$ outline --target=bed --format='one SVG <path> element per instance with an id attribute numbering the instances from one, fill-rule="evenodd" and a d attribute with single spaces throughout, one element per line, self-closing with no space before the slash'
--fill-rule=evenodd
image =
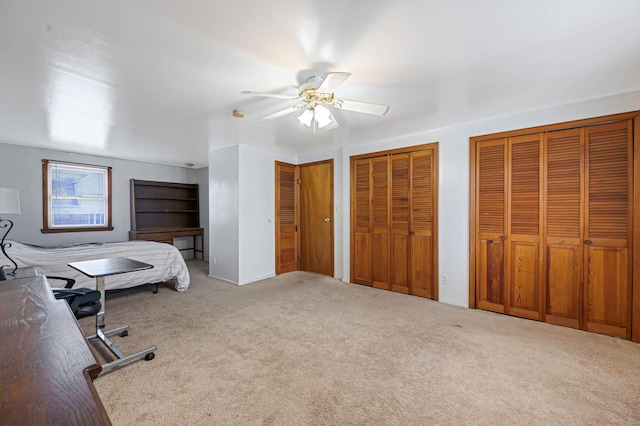
<path id="1" fill-rule="evenodd" d="M 175 290 L 184 291 L 189 287 L 190 277 L 186 264 L 181 254 L 177 248 L 168 244 L 149 241 L 135 241 L 79 244 L 67 246 L 44 247 L 27 244 L 15 241 L 5 241 L 12 245 L 6 248 L 7 253 L 16 263 L 20 267 L 34 267 L 38 274 L 72 278 L 76 280 L 74 288 L 83 287 L 96 289 L 96 280 L 87 276 L 66 265 L 70 262 L 116 257 L 126 257 L 154 265 L 152 269 L 124 274 L 105 277 L 105 290 L 112 290 L 123 289 L 148 284 L 164 282 L 175 279 Z M 11 264 L 0 253 L 4 264 Z"/>

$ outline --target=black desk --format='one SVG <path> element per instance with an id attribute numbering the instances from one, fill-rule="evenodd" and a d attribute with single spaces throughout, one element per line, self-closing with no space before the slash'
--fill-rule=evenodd
<path id="1" fill-rule="evenodd" d="M 87 338 L 91 340 L 97 339 L 101 342 L 116 356 L 115 360 L 102 365 L 102 373 L 106 373 L 113 368 L 135 359 L 143 357 L 146 360 L 152 360 L 155 356 L 154 352 L 157 348 L 156 345 L 127 356 L 122 353 L 107 337 L 119 334 L 124 337 L 128 334 L 128 326 L 123 326 L 109 331 L 103 332 L 103 328 L 105 328 L 105 313 L 106 309 L 105 296 L 105 288 L 104 281 L 106 276 L 138 271 L 153 268 L 153 265 L 127 258 L 121 257 L 117 258 L 111 258 L 76 262 L 68 263 L 69 266 L 90 277 L 96 278 L 96 288 L 101 294 L 100 300 L 101 304 L 101 308 L 96 317 L 96 334 Z"/>

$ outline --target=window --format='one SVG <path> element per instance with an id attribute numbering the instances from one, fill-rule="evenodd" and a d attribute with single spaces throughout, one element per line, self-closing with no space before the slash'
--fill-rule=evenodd
<path id="1" fill-rule="evenodd" d="M 43 233 L 62 232 L 112 230 L 111 211 L 111 167 L 59 162 L 47 160 L 43 160 Z"/>

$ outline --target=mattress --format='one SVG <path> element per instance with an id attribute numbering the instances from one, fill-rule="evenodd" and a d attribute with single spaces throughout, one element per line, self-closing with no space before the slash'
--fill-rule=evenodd
<path id="1" fill-rule="evenodd" d="M 149 241 L 134 241 L 80 244 L 64 246 L 38 246 L 7 240 L 6 253 L 17 263 L 18 267 L 34 267 L 38 274 L 72 278 L 76 280 L 74 288 L 83 287 L 96 289 L 96 279 L 89 277 L 66 265 L 71 262 L 118 257 L 125 257 L 153 265 L 152 269 L 105 277 L 105 290 L 112 290 L 128 288 L 146 284 L 158 283 L 175 280 L 175 290 L 184 291 L 188 288 L 190 281 L 189 271 L 181 254 L 177 248 L 168 244 Z M 9 261 L 0 254 L 3 260 L 2 265 L 11 265 Z"/>

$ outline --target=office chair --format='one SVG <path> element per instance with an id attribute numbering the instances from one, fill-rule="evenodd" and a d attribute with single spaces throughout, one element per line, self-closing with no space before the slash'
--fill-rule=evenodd
<path id="1" fill-rule="evenodd" d="M 65 300 L 69 305 L 75 317 L 78 319 L 88 316 L 96 315 L 101 309 L 100 297 L 101 295 L 99 291 L 86 288 L 71 289 L 75 283 L 75 279 L 53 276 L 47 276 L 47 280 L 61 280 L 66 282 L 65 288 L 51 288 L 56 299 L 61 300 Z M 0 270 L 0 281 L 5 281 L 6 277 L 1 267 Z"/>
<path id="2" fill-rule="evenodd" d="M 96 315 L 101 309 L 100 297 L 101 295 L 99 291 L 86 288 L 71 289 L 75 283 L 75 279 L 52 276 L 47 276 L 47 280 L 64 280 L 66 283 L 64 288 L 52 288 L 55 298 L 59 300 L 65 300 L 69 305 L 75 317 L 79 319 L 84 317 Z"/>

